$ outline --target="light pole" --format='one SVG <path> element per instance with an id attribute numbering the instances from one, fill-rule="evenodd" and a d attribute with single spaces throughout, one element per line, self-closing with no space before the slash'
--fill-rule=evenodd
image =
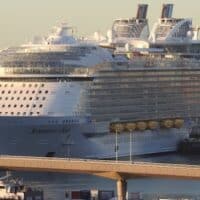
<path id="1" fill-rule="evenodd" d="M 123 126 L 123 125 L 119 123 L 114 125 L 115 133 L 115 151 L 116 163 L 118 160 L 118 153 L 119 149 L 118 138 L 118 133 L 121 133 L 122 132 L 124 127 Z"/>
<path id="2" fill-rule="evenodd" d="M 132 148 L 133 136 L 133 132 L 136 128 L 136 124 L 134 123 L 127 123 L 126 125 L 126 129 L 129 131 L 130 135 L 130 142 L 129 146 L 130 154 L 130 162 L 132 162 L 132 150 L 133 146 Z"/>

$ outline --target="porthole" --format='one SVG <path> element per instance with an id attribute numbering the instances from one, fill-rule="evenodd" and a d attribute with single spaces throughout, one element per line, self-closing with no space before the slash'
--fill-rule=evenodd
<path id="1" fill-rule="evenodd" d="M 9 90 L 8 93 L 9 94 L 12 92 Z"/>
<path id="2" fill-rule="evenodd" d="M 21 104 L 20 106 L 22 109 L 23 105 L 23 104 Z"/>
<path id="3" fill-rule="evenodd" d="M 30 112 L 30 115 L 33 115 L 33 112 Z"/>
<path id="4" fill-rule="evenodd" d="M 32 100 L 34 98 L 30 97 L 29 100 Z"/>
<path id="5" fill-rule="evenodd" d="M 14 115 L 14 112 L 11 112 L 11 115 Z"/>
<path id="6" fill-rule="evenodd" d="M 17 112 L 17 115 L 20 115 L 20 112 Z"/>
<path id="7" fill-rule="evenodd" d="M 11 97 L 11 100 L 14 100 L 14 97 Z"/>
<path id="8" fill-rule="evenodd" d="M 48 94 L 48 90 L 47 91 L 46 89 L 45 94 Z"/>
<path id="9" fill-rule="evenodd" d="M 29 90 L 27 90 L 26 93 L 27 95 L 29 92 Z"/>
<path id="10" fill-rule="evenodd" d="M 33 85 L 36 87 L 39 85 L 37 84 Z"/>
<path id="11" fill-rule="evenodd" d="M 39 113 L 41 112 L 37 112 L 37 115 L 41 114 Z"/>
<path id="12" fill-rule="evenodd" d="M 11 87 L 15 86 L 13 85 L 15 84 L 11 84 Z"/>
<path id="13" fill-rule="evenodd" d="M 5 84 L 4 87 L 7 87 L 7 84 Z"/>
<path id="14" fill-rule="evenodd" d="M 2 97 L 0 97 L 0 100 L 2 100 Z"/>
<path id="15" fill-rule="evenodd" d="M 26 97 L 24 97 L 23 100 L 26 100 Z"/>
<path id="16" fill-rule="evenodd" d="M 44 84 L 41 84 L 41 87 L 44 87 Z"/>
<path id="17" fill-rule="evenodd" d="M 42 92 L 40 89 L 38 93 L 41 94 Z"/>
<path id="18" fill-rule="evenodd" d="M 20 100 L 20 97 L 17 97 L 17 100 Z"/>
<path id="19" fill-rule="evenodd" d="M 33 104 L 33 108 L 37 107 L 35 106 L 37 105 Z"/>
<path id="20" fill-rule="evenodd" d="M 4 108 L 5 106 L 3 103 L 2 107 Z"/>
<path id="21" fill-rule="evenodd" d="M 29 104 L 27 104 L 26 106 L 28 109 L 29 105 Z"/>
<path id="22" fill-rule="evenodd" d="M 23 115 L 26 115 L 26 112 L 24 112 Z"/>
<path id="23" fill-rule="evenodd" d="M 27 85 L 25 84 L 21 85 L 24 87 Z"/>
<path id="24" fill-rule="evenodd" d="M 5 100 L 8 100 L 8 97 L 6 97 Z"/>
<path id="25" fill-rule="evenodd" d="M 32 93 L 33 94 L 36 92 L 33 90 Z"/>
<path id="26" fill-rule="evenodd" d="M 36 97 L 36 100 L 39 100 L 39 97 Z"/>
<path id="27" fill-rule="evenodd" d="M 46 98 L 47 97 L 43 97 L 42 100 L 45 100 Z"/>
<path id="28" fill-rule="evenodd" d="M 8 107 L 10 108 L 11 106 L 9 103 Z"/>
<path id="29" fill-rule="evenodd" d="M 29 84 L 29 87 L 32 87 L 32 84 Z"/>
<path id="30" fill-rule="evenodd" d="M 4 90 L 0 93 L 4 94 L 6 92 Z"/>
<path id="31" fill-rule="evenodd" d="M 24 93 L 22 92 L 24 91 L 20 90 L 20 94 Z"/>
<path id="32" fill-rule="evenodd" d="M 18 92 L 16 90 L 12 93 L 16 94 Z"/>
<path id="33" fill-rule="evenodd" d="M 38 106 L 41 108 L 44 106 L 41 104 Z"/>
<path id="34" fill-rule="evenodd" d="M 18 106 L 15 104 L 14 107 L 15 108 Z"/>

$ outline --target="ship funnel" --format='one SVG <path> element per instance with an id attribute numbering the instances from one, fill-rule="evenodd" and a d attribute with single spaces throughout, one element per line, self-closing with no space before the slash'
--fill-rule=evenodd
<path id="1" fill-rule="evenodd" d="M 173 4 L 163 4 L 162 13 L 161 18 L 171 18 L 172 16 L 173 8 Z"/>
<path id="2" fill-rule="evenodd" d="M 146 19 L 147 15 L 148 5 L 146 4 L 139 4 L 138 7 L 137 14 L 136 18 L 139 19 Z"/>

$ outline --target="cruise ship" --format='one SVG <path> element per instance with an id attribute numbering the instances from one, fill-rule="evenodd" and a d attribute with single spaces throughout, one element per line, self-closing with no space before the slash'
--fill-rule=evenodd
<path id="1" fill-rule="evenodd" d="M 196 60 L 179 57 L 175 59 L 167 59 L 162 56 L 152 57 L 151 54 L 130 60 L 113 55 L 108 50 L 91 43 L 77 39 L 73 36 L 73 32 L 69 35 L 70 27 L 66 24 L 62 24 L 62 26 L 55 28 L 53 33 L 43 38 L 37 38 L 31 43 L 17 47 L 11 47 L 0 52 L 0 61 L 1 65 L 0 72 L 0 127 L 1 131 L 0 140 L 0 153 L 12 155 L 57 156 L 64 156 L 88 158 L 110 158 L 127 156 L 131 153 L 135 155 L 139 155 L 175 151 L 179 141 L 187 136 L 195 119 L 199 117 L 200 109 L 200 80 L 200 63 Z"/>

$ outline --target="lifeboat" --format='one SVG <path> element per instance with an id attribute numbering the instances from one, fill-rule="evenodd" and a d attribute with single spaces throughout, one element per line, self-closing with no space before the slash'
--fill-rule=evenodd
<path id="1" fill-rule="evenodd" d="M 184 120 L 182 119 L 175 119 L 174 122 L 174 126 L 175 128 L 179 128 L 183 127 L 184 123 Z"/>
<path id="2" fill-rule="evenodd" d="M 148 128 L 152 130 L 154 130 L 158 128 L 159 124 L 157 121 L 149 121 L 148 124 Z"/>
<path id="3" fill-rule="evenodd" d="M 131 132 L 135 130 L 136 128 L 136 123 L 126 123 L 125 126 L 125 130 L 129 132 Z"/>
<path id="4" fill-rule="evenodd" d="M 172 128 L 174 124 L 173 120 L 167 119 L 168 120 L 163 120 L 161 123 L 162 127 L 167 128 Z"/>
<path id="5" fill-rule="evenodd" d="M 121 133 L 124 129 L 124 125 L 120 123 L 115 123 L 117 124 L 113 124 L 114 133 L 115 132 Z"/>
<path id="6" fill-rule="evenodd" d="M 137 122 L 136 126 L 138 130 L 142 131 L 146 130 L 147 127 L 147 123 L 145 122 Z"/>

